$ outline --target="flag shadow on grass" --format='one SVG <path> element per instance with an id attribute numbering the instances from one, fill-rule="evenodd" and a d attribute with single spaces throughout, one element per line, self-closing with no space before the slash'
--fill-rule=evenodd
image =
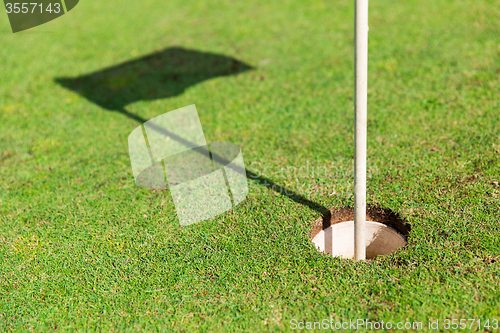
<path id="1" fill-rule="evenodd" d="M 64 87 L 77 93 L 94 103 L 108 110 L 113 111 L 123 112 L 126 106 L 137 101 L 153 100 L 172 97 L 182 94 L 187 88 L 212 78 L 233 75 L 253 69 L 254 68 L 231 57 L 205 52 L 190 50 L 178 47 L 172 47 L 148 55 L 88 74 L 73 78 L 55 78 L 56 82 Z"/>
<path id="2" fill-rule="evenodd" d="M 142 124 L 149 120 L 128 111 L 125 107 L 132 103 L 143 100 L 153 100 L 172 97 L 182 94 L 187 88 L 212 78 L 238 74 L 255 68 L 251 66 L 228 56 L 176 47 L 172 47 L 148 55 L 88 74 L 76 77 L 69 77 L 55 78 L 56 83 L 78 94 L 101 107 L 110 111 L 118 112 Z M 296 202 L 320 213 L 326 217 L 330 211 L 325 207 L 309 200 L 303 196 L 245 168 L 246 176 L 259 184 Z M 182 143 L 190 144 L 162 127 L 153 128 L 162 134 Z M 212 158 L 221 163 L 229 164 L 221 157 L 216 155 Z"/>

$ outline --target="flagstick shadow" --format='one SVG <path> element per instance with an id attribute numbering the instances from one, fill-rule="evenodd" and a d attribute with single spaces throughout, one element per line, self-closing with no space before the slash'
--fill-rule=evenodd
<path id="1" fill-rule="evenodd" d="M 232 168 L 237 172 L 241 173 L 244 172 L 247 178 L 273 191 L 278 194 L 285 196 L 299 204 L 304 205 L 313 210 L 320 213 L 326 221 L 330 219 L 330 211 L 322 205 L 314 202 L 299 194 L 283 186 L 278 184 L 270 179 L 257 174 L 245 168 L 244 170 L 238 170 L 236 166 L 229 161 L 220 156 L 215 153 L 211 152 L 212 159 L 216 162 L 222 165 L 227 165 Z M 169 137 L 178 142 L 187 146 L 192 147 L 193 143 L 163 128 L 149 122 L 148 127 L 153 129 L 161 134 Z M 142 124 L 146 123 L 148 120 L 130 112 L 123 108 L 112 111 L 118 112 Z M 198 152 L 208 157 L 206 148 L 201 148 L 196 150 Z"/>

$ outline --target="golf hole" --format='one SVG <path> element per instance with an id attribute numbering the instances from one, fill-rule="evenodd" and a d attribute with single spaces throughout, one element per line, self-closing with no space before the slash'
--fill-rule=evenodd
<path id="1" fill-rule="evenodd" d="M 312 242 L 319 251 L 336 257 L 349 258 L 354 259 L 354 208 L 344 208 L 339 210 L 333 210 L 329 212 L 315 222 L 309 236 Z M 367 207 L 365 234 L 366 232 L 366 259 L 372 259 L 381 255 L 387 255 L 406 245 L 410 229 L 410 226 L 395 213 L 389 210 L 373 207 Z"/>

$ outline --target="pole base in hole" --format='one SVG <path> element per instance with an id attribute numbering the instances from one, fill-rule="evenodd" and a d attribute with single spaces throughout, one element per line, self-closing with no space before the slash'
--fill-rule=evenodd
<path id="1" fill-rule="evenodd" d="M 335 257 L 349 258 L 354 259 L 354 221 L 349 221 L 334 224 L 325 229 L 321 230 L 312 240 L 319 251 L 329 254 Z M 372 259 L 380 255 L 387 255 L 401 247 L 405 246 L 407 243 L 404 237 L 399 233 L 390 227 L 384 224 L 378 222 L 366 221 L 365 231 L 366 235 L 366 259 Z"/>

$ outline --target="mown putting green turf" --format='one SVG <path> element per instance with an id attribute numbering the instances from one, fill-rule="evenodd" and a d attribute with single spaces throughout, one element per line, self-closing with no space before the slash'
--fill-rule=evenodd
<path id="1" fill-rule="evenodd" d="M 159 1 L 111 1 L 83 1 L 65 16 L 33 29 L 12 35 L 5 13 L 0 18 L 0 331 L 207 331 L 289 331 L 290 321 L 357 320 L 427 323 L 448 318 L 489 320 L 490 331 L 495 331 L 492 319 L 500 319 L 500 2 L 495 0 L 415 1 L 370 1 L 368 165 L 368 203 L 398 212 L 412 227 L 408 246 L 389 256 L 366 262 L 335 259 L 317 252 L 307 237 L 312 223 L 327 208 L 353 206 L 353 25 L 354 1 Z M 214 219 L 180 228 L 169 192 L 144 190 L 135 185 L 128 156 L 127 137 L 140 121 L 195 103 L 208 141 L 228 141 L 240 145 L 248 170 L 263 177 L 249 181 L 250 195 L 237 208 Z M 204 63 L 182 90 L 165 98 L 136 100 L 124 107 L 127 113 L 109 109 L 58 83 L 57 78 L 76 78 L 174 47 L 229 57 L 254 68 L 234 75 L 206 76 Z M 112 89 L 134 84 L 125 76 L 122 81 L 102 83 Z M 165 77 L 165 87 L 175 88 L 177 77 Z M 281 185 L 294 195 L 279 195 Z M 162 89 L 158 81 L 152 89 Z"/>

